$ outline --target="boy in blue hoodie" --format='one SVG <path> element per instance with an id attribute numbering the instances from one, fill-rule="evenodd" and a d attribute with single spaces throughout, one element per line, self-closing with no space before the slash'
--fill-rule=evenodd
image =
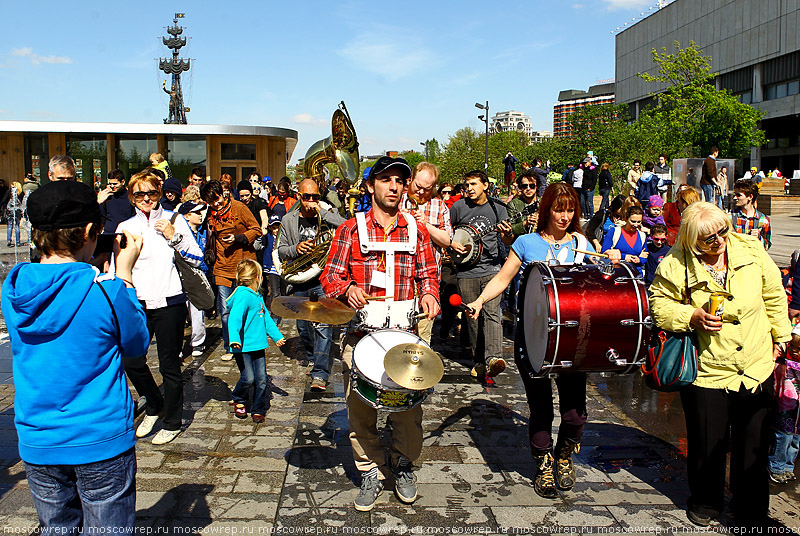
<path id="1" fill-rule="evenodd" d="M 33 229 L 32 239 L 43 256 L 40 264 L 20 263 L 11 270 L 2 288 L 2 306 L 12 346 L 15 395 L 14 409 L 19 448 L 41 527 L 67 534 L 77 534 L 80 528 L 112 532 L 121 527 L 135 526 L 135 460 L 133 420 L 134 409 L 122 365 L 122 358 L 145 355 L 149 342 L 145 314 L 130 283 L 132 269 L 141 248 L 141 238 L 126 233 L 126 248 L 116 239 L 116 275 L 102 274 L 89 264 L 102 229 L 102 217 L 95 193 L 87 184 L 71 181 L 52 181 L 31 194 L 27 209 Z"/>

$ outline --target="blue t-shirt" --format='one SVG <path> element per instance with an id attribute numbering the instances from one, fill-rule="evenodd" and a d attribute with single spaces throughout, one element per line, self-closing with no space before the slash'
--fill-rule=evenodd
<path id="1" fill-rule="evenodd" d="M 537 233 L 523 235 L 516 239 L 512 246 L 512 251 L 522 260 L 521 273 L 531 262 L 542 261 L 549 261 L 556 258 L 560 264 L 567 264 L 575 262 L 575 254 L 574 252 L 576 239 L 574 237 L 571 241 L 559 244 L 552 244 L 548 242 Z M 589 251 L 594 251 L 594 248 L 587 242 L 584 248 L 577 248 Z"/>

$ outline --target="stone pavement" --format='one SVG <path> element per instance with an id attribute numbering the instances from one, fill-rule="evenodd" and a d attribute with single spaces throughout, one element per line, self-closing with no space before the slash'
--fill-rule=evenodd
<path id="1" fill-rule="evenodd" d="M 145 531 L 189 529 L 206 532 L 216 531 L 366 533 L 412 532 L 425 533 L 480 532 L 492 534 L 549 530 L 568 531 L 695 530 L 685 519 L 686 485 L 682 438 L 669 430 L 683 426 L 677 398 L 648 391 L 637 376 L 593 376 L 589 391 L 589 421 L 577 459 L 578 485 L 555 500 L 542 499 L 531 489 L 534 470 L 527 439 L 528 410 L 522 385 L 512 361 L 492 389 L 470 379 L 468 352 L 451 338 L 447 344 L 434 338 L 434 347 L 444 355 L 445 375 L 433 396 L 424 404 L 424 449 L 418 464 L 419 499 L 412 505 L 402 505 L 387 487 L 372 513 L 357 512 L 352 505 L 359 481 L 349 443 L 340 361 L 336 359 L 331 384 L 325 394 L 311 393 L 293 321 L 283 321 L 281 328 L 290 340 L 282 351 L 272 347 L 267 352 L 273 399 L 264 424 L 234 418 L 227 400 L 238 376 L 234 363 L 220 361 L 220 347 L 185 363 L 184 432 L 170 444 L 154 447 L 147 438 L 138 442 L 137 524 Z M 0 521 L 4 531 L 30 531 L 38 524 L 17 450 L 13 419 L 13 388 L 7 384 L 0 388 Z M 789 526 L 797 525 L 797 490 L 793 484 L 772 498 L 774 517 Z M 381 411 L 378 427 L 384 437 L 392 433 Z M 208 334 L 219 337 L 218 321 Z M 151 364 L 156 364 L 155 349 L 151 347 Z M 650 420 L 646 430 L 637 423 Z M 510 353 L 510 340 L 506 339 L 506 354 Z"/>

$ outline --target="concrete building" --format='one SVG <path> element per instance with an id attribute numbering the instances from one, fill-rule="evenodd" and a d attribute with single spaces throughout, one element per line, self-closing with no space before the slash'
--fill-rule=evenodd
<path id="1" fill-rule="evenodd" d="M 274 127 L 207 125 L 46 122 L 23 121 L 0 121 L 0 177 L 8 183 L 22 180 L 26 173 L 31 173 L 43 182 L 47 182 L 49 160 L 53 155 L 66 154 L 76 161 L 78 178 L 92 185 L 98 178 L 104 183 L 109 170 L 119 168 L 128 176 L 150 165 L 148 158 L 151 153 L 158 152 L 165 156 L 175 177 L 185 182 L 194 166 L 204 167 L 208 176 L 218 178 L 226 172 L 237 182 L 255 170 L 262 174 L 279 178 L 286 174 L 286 165 L 297 143 L 297 131 Z"/>
<path id="2" fill-rule="evenodd" d="M 532 143 L 538 143 L 553 137 L 553 131 L 533 131 L 530 137 Z"/>
<path id="3" fill-rule="evenodd" d="M 657 67 L 652 61 L 652 50 L 665 47 L 672 52 L 676 40 L 683 48 L 693 41 L 711 58 L 712 71 L 719 73 L 716 79 L 717 87 L 729 90 L 742 101 L 764 111 L 765 115 L 761 123 L 769 141 L 764 147 L 754 148 L 744 162 L 744 168 L 754 165 L 762 169 L 779 168 L 785 175 L 800 167 L 800 45 L 800 0 L 677 0 L 619 33 L 616 37 L 616 95 L 618 103 L 628 104 L 634 118 L 660 88 L 639 78 L 637 74 L 641 72 L 657 73 Z"/>
<path id="4" fill-rule="evenodd" d="M 530 117 L 520 112 L 514 111 L 498 112 L 491 117 L 490 130 L 493 133 L 509 131 L 516 131 L 523 132 L 530 137 L 533 132 L 533 126 Z"/>
<path id="5" fill-rule="evenodd" d="M 607 104 L 614 104 L 615 100 L 615 84 L 611 82 L 609 83 L 604 83 L 589 87 L 587 91 L 577 90 L 565 90 L 560 92 L 558 98 L 558 102 L 554 104 L 553 119 L 553 134 L 557 137 L 564 136 L 568 134 L 567 128 L 569 115 L 579 109 L 587 106 Z"/>

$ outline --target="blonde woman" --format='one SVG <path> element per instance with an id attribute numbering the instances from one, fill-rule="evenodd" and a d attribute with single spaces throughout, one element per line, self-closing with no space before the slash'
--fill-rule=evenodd
<path id="1" fill-rule="evenodd" d="M 773 368 L 775 359 L 785 351 L 785 343 L 791 339 L 786 296 L 782 284 L 780 271 L 756 238 L 733 232 L 730 218 L 719 208 L 708 202 L 695 202 L 683 210 L 677 242 L 660 264 L 651 288 L 651 313 L 658 327 L 675 332 L 696 331 L 698 344 L 698 372 L 695 382 L 681 391 L 681 400 L 685 414 L 688 446 L 689 521 L 705 527 L 721 514 L 724 504 L 727 455 L 731 449 L 730 491 L 734 500 L 731 504 L 736 523 L 744 527 L 762 527 L 767 521 L 769 503 L 768 452 L 771 435 L 767 416 L 774 404 Z M 707 311 L 711 293 L 725 295 L 724 310 L 718 317 Z"/>
<path id="2" fill-rule="evenodd" d="M 5 215 L 7 219 L 7 247 L 14 245 L 21 246 L 20 235 L 20 225 L 23 215 L 23 204 L 24 194 L 20 182 L 13 182 L 0 203 L 5 209 Z M 15 242 L 12 243 L 12 231 L 15 235 Z"/>

